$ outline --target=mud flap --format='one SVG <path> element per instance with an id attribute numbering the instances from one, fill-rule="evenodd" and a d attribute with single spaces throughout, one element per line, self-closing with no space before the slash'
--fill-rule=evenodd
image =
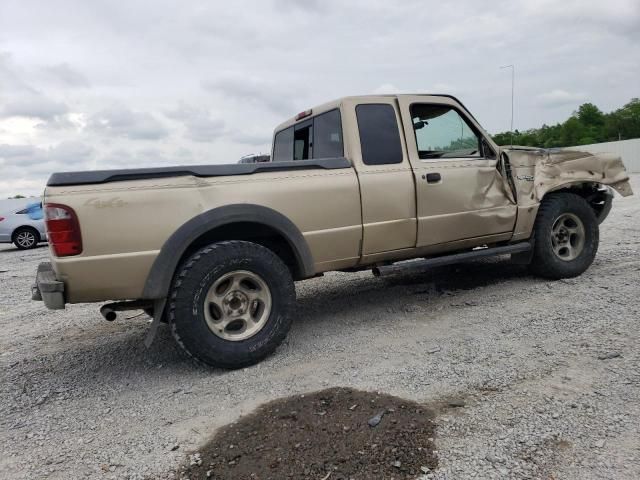
<path id="1" fill-rule="evenodd" d="M 152 323 L 145 339 L 144 344 L 149 349 L 156 335 L 160 325 L 166 303 L 166 298 L 162 298 L 154 301 L 154 314 Z"/>

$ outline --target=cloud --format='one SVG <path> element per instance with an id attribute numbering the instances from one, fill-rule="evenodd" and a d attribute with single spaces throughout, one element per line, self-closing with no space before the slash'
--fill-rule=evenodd
<path id="1" fill-rule="evenodd" d="M 34 89 L 29 86 L 21 77 L 22 77 L 13 61 L 12 56 L 7 52 L 0 51 L 0 95 L 7 95 L 17 93 L 32 93 L 32 94 L 36 93 Z"/>
<path id="2" fill-rule="evenodd" d="M 4 165 L 15 164 L 20 164 L 27 165 L 33 163 L 34 159 L 38 157 L 44 158 L 44 151 L 32 145 L 18 145 L 2 144 L 0 147 L 0 160 L 2 160 Z"/>
<path id="3" fill-rule="evenodd" d="M 60 63 L 60 64 L 48 66 L 43 69 L 45 74 L 49 76 L 51 80 L 65 87 L 80 87 L 85 88 L 90 86 L 90 84 L 86 76 L 85 76 L 71 67 L 66 63 Z"/>
<path id="4" fill-rule="evenodd" d="M 192 153 L 186 149 L 180 149 L 173 155 L 169 155 L 163 149 L 151 147 L 132 150 L 121 148 L 116 149 L 97 159 L 96 164 L 98 169 L 117 168 L 137 168 L 163 166 L 168 165 L 183 164 L 185 159 L 192 159 Z"/>
<path id="5" fill-rule="evenodd" d="M 93 158 L 95 150 L 92 146 L 76 141 L 67 141 L 61 143 L 54 147 L 49 149 L 48 154 L 50 160 L 67 164 L 74 164 L 83 163 Z"/>
<path id="6" fill-rule="evenodd" d="M 45 163 L 54 163 L 59 164 L 64 170 L 64 166 L 82 164 L 92 159 L 94 151 L 94 147 L 78 142 L 69 141 L 47 148 L 41 148 L 30 145 L 18 145 L 4 144 L 0 145 L 0 159 L 5 167 L 13 166 L 23 168 Z"/>
<path id="7" fill-rule="evenodd" d="M 320 12 L 327 6 L 325 1 L 321 0 L 307 0 L 303 1 L 295 0 L 274 0 L 273 5 L 278 11 L 286 14 L 298 10 L 315 13 Z"/>
<path id="8" fill-rule="evenodd" d="M 167 116 L 184 124 L 186 130 L 185 137 L 197 142 L 211 142 L 222 136 L 225 132 L 225 122 L 221 119 L 215 118 L 207 109 L 192 107 L 182 103 L 174 110 L 167 112 Z"/>
<path id="9" fill-rule="evenodd" d="M 93 161 L 95 150 L 91 146 L 78 142 L 69 141 L 50 147 L 42 148 L 31 145 L 22 145 L 0 144 L 0 166 L 2 173 L 0 177 L 0 199 L 16 194 L 39 195 L 43 191 L 47 178 L 55 171 L 84 170 L 94 168 Z"/>
<path id="10" fill-rule="evenodd" d="M 27 95 L 6 101 L 4 105 L 0 107 L 0 117 L 6 118 L 15 117 L 37 118 L 43 120 L 51 120 L 68 112 L 68 108 L 63 102 L 59 102 L 37 94 Z"/>
<path id="11" fill-rule="evenodd" d="M 135 111 L 129 109 L 123 106 L 112 106 L 90 116 L 87 122 L 87 129 L 93 132 L 109 136 L 120 137 L 136 140 L 156 140 L 164 138 L 169 135 L 168 129 L 150 113 Z"/>
<path id="12" fill-rule="evenodd" d="M 0 187 L 0 197 L 12 185 L 33 185 L 33 179 L 46 180 L 45 168 L 51 171 L 69 168 L 50 149 L 74 141 L 94 149 L 72 168 L 101 168 L 233 161 L 250 152 L 268 151 L 274 126 L 301 111 L 341 96 L 398 92 L 453 93 L 464 102 L 488 131 L 497 132 L 509 129 L 511 106 L 511 75 L 499 65 L 516 64 L 515 127 L 520 130 L 565 120 L 580 103 L 589 100 L 606 112 L 619 107 L 638 94 L 640 35 L 640 2 L 636 0 L 566 0 L 512 0 L 443 2 L 367 0 L 344 2 L 336 0 L 270 0 L 251 3 L 251 9 L 241 2 L 204 2 L 186 7 L 170 2 L 129 2 L 60 0 L 40 3 L 35 10 L 29 1 L 2 3 L 0 18 L 0 144 L 33 148 L 22 151 L 23 165 L 16 167 L 5 146 L 0 181 L 11 175 L 11 185 Z"/>
<path id="13" fill-rule="evenodd" d="M 273 113 L 286 116 L 292 116 L 296 111 L 296 102 L 292 99 L 302 94 L 302 88 L 296 85 L 290 86 L 279 85 L 260 76 L 250 73 L 244 75 L 227 75 L 201 82 L 206 91 L 234 100 L 245 108 L 252 107 L 264 108 Z"/>
<path id="14" fill-rule="evenodd" d="M 40 131 L 54 133 L 66 130 L 78 130 L 83 126 L 72 114 L 67 114 L 54 117 L 54 118 L 36 124 L 34 128 Z"/>
<path id="15" fill-rule="evenodd" d="M 406 93 L 405 91 L 399 88 L 392 84 L 386 83 L 375 88 L 372 92 L 374 94 L 397 94 Z"/>
<path id="16" fill-rule="evenodd" d="M 580 93 L 571 93 L 561 89 L 555 89 L 549 92 L 541 94 L 537 97 L 542 105 L 549 107 L 557 107 L 569 105 L 576 105 L 587 99 L 587 95 Z"/>
<path id="17" fill-rule="evenodd" d="M 538 0 L 534 2 L 527 1 L 522 3 L 522 11 L 526 16 L 543 18 L 556 22 L 587 22 L 591 28 L 603 27 L 610 28 L 637 29 L 640 24 L 640 4 L 635 0 L 609 0 L 605 2 L 598 0 L 564 0 L 560 2 L 553 0 Z"/>
<path id="18" fill-rule="evenodd" d="M 264 131 L 263 132 L 250 130 L 249 131 L 243 130 L 239 130 L 232 133 L 231 137 L 234 141 L 244 145 L 253 146 L 261 146 L 266 148 L 264 149 L 270 149 L 272 133 L 272 130 Z"/>
<path id="19" fill-rule="evenodd" d="M 0 119 L 16 117 L 33 118 L 44 120 L 51 120 L 67 113 L 69 108 L 63 101 L 54 100 L 29 84 L 23 79 L 26 75 L 13 61 L 13 56 L 5 52 L 0 51 Z"/>

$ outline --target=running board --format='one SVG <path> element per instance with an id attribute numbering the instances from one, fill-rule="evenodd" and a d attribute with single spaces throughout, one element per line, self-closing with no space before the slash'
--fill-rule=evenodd
<path id="1" fill-rule="evenodd" d="M 429 268 L 459 263 L 469 260 L 507 254 L 514 254 L 523 253 L 531 251 L 532 247 L 531 243 L 527 242 L 524 242 L 515 244 L 503 246 L 479 249 L 461 253 L 447 255 L 399 264 L 395 264 L 384 266 L 373 267 L 372 271 L 375 276 L 385 276 L 397 273 L 418 272 Z"/>

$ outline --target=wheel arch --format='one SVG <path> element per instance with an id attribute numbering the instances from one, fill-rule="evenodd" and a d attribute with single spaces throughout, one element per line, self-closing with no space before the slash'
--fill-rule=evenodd
<path id="1" fill-rule="evenodd" d="M 42 236 L 36 227 L 33 226 L 28 224 L 24 224 L 18 226 L 14 228 L 11 234 L 11 239 L 13 240 L 17 232 L 23 229 L 27 229 L 32 231 L 35 233 L 37 241 L 40 242 L 42 238 Z"/>
<path id="2" fill-rule="evenodd" d="M 291 270 L 292 276 L 296 280 L 310 277 L 315 274 L 313 259 L 309 248 L 302 234 L 292 221 L 280 213 L 270 208 L 258 205 L 246 204 L 234 204 L 207 211 L 189 220 L 175 231 L 163 245 L 151 268 L 146 280 L 142 296 L 145 299 L 158 299 L 166 297 L 176 270 L 182 261 L 201 247 L 217 241 L 230 240 L 247 240 L 260 244 L 270 249 L 280 257 Z"/>
<path id="3" fill-rule="evenodd" d="M 565 183 L 555 186 L 550 190 L 546 192 L 541 201 L 550 194 L 567 193 L 575 194 L 585 199 L 594 212 L 599 223 L 602 223 L 608 215 L 611 209 L 613 197 L 613 189 L 606 185 L 597 182 L 587 181 L 570 181 Z"/>

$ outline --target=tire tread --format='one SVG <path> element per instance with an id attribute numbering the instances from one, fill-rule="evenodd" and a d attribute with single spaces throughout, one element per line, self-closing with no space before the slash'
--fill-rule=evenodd
<path id="1" fill-rule="evenodd" d="M 569 278 L 577 276 L 584 272 L 592 263 L 598 248 L 599 240 L 598 222 L 592 209 L 586 201 L 579 195 L 567 192 L 558 192 L 546 195 L 539 208 L 534 227 L 534 252 L 530 268 L 534 274 L 544 278 L 554 279 Z M 558 259 L 549 247 L 548 242 L 552 222 L 562 213 L 569 211 L 575 213 L 580 217 L 584 225 L 586 237 L 584 251 L 574 260 L 566 262 Z"/>
<path id="2" fill-rule="evenodd" d="M 273 252 L 265 247 L 251 242 L 243 241 L 229 240 L 212 244 L 198 250 L 181 265 L 176 274 L 169 294 L 168 317 L 171 332 L 181 352 L 191 361 L 201 366 L 205 365 L 232 369 L 245 367 L 256 363 L 274 352 L 286 336 L 291 324 L 291 316 L 289 312 L 293 309 L 295 302 L 295 291 L 289 270 L 279 257 Z M 268 269 L 272 271 L 282 284 L 287 294 L 280 300 L 284 311 L 282 323 L 275 333 L 258 353 L 245 355 L 242 360 L 225 358 L 210 351 L 206 356 L 196 353 L 197 346 L 189 345 L 188 336 L 182 334 L 189 326 L 181 322 L 177 321 L 176 312 L 178 302 L 187 298 L 190 293 L 184 291 L 183 286 L 195 267 L 202 262 L 212 260 L 223 262 L 253 256 L 260 259 Z"/>

